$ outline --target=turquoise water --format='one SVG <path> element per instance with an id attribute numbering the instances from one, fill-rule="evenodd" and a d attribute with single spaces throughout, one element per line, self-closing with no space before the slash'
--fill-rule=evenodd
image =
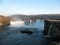
<path id="1" fill-rule="evenodd" d="M 15 26 L 11 27 L 13 26 L 0 27 L 0 45 L 48 45 L 50 41 L 50 38 L 44 37 L 43 32 L 44 26 L 44 22 L 42 21 L 36 21 L 38 22 L 34 24 L 34 23 L 29 25 L 19 26 Z M 33 30 L 30 31 L 33 31 L 33 33 L 29 35 L 30 34 L 25 33 L 21 33 L 21 29 L 22 30 L 26 28 L 33 28 Z M 36 30 L 34 30 L 35 29 L 36 27 Z M 40 22 L 40 23 L 39 24 L 39 22 Z M 35 26 L 35 27 L 34 28 L 34 26 Z M 40 27 L 39 28 L 39 26 L 40 26 Z"/>

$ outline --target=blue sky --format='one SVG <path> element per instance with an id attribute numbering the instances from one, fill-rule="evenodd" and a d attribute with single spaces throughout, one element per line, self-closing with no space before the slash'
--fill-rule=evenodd
<path id="1" fill-rule="evenodd" d="M 6 14 L 4 15 L 15 14 L 60 14 L 60 0 L 0 0 L 0 14 Z"/>

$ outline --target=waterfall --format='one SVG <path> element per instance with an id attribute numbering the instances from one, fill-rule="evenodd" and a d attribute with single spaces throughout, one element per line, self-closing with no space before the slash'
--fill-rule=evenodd
<path id="1" fill-rule="evenodd" d="M 50 34 L 52 31 L 52 29 L 51 29 L 53 25 L 52 23 L 49 28 L 48 33 L 47 35 L 50 36 Z"/>
<path id="2" fill-rule="evenodd" d="M 23 26 L 24 25 L 24 21 L 18 20 L 20 21 L 12 21 L 10 22 L 10 26 L 14 27 L 17 26 Z"/>
<path id="3" fill-rule="evenodd" d="M 16 21 L 12 21 L 10 22 L 10 26 L 8 27 L 18 27 L 29 28 L 36 28 L 42 30 L 44 30 L 44 21 L 42 20 L 43 21 L 37 20 L 36 22 L 32 22 L 30 19 L 30 24 L 26 25 L 24 21 L 20 20 Z"/>
<path id="4" fill-rule="evenodd" d="M 53 28 L 53 24 L 51 24 L 48 31 L 47 35 L 44 36 L 47 37 L 51 37 L 52 32 L 53 34 L 52 26 Z"/>

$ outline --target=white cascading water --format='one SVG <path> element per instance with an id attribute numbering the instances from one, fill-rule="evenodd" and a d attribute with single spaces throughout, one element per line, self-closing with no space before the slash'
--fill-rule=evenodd
<path id="1" fill-rule="evenodd" d="M 11 27 L 16 27 L 23 26 L 24 25 L 24 21 L 18 20 L 20 21 L 12 21 L 10 22 L 11 26 L 10 24 Z"/>
<path id="2" fill-rule="evenodd" d="M 25 25 L 24 21 L 20 20 L 18 21 L 11 21 L 10 24 L 12 24 L 8 27 L 20 27 L 31 28 L 39 28 L 43 30 L 44 28 L 44 21 L 38 20 L 37 21 L 33 23 L 31 22 L 30 24 L 26 25 Z"/>

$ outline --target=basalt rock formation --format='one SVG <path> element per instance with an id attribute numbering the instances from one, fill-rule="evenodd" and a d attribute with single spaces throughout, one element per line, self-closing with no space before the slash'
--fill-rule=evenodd
<path id="1" fill-rule="evenodd" d="M 0 15 L 0 27 L 3 26 L 11 25 L 10 24 L 10 19 L 7 17 Z"/>

